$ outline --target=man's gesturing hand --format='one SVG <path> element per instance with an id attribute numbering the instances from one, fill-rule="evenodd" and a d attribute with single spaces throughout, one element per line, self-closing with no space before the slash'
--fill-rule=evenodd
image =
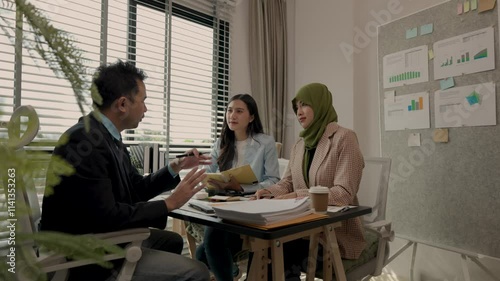
<path id="1" fill-rule="evenodd" d="M 166 206 L 169 212 L 173 210 L 177 209 L 184 205 L 192 196 L 205 187 L 205 184 L 198 185 L 206 176 L 205 169 L 198 170 L 197 166 L 187 174 L 177 186 L 175 190 L 172 195 L 165 199 Z"/>

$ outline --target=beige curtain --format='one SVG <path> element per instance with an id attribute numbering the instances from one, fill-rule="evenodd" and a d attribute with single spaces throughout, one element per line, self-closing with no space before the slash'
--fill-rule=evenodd
<path id="1" fill-rule="evenodd" d="M 286 108 L 290 103 L 286 100 L 287 86 L 287 45 L 286 12 L 285 0 L 251 0 L 250 9 L 250 64 L 251 84 L 252 94 L 256 100 L 264 127 L 266 133 L 273 136 L 277 142 L 283 142 L 285 134 Z"/>

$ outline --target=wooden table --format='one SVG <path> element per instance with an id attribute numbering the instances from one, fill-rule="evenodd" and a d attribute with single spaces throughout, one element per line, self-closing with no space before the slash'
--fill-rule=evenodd
<path id="1" fill-rule="evenodd" d="M 324 242 L 323 276 L 332 278 L 332 265 L 338 281 L 346 280 L 346 278 L 335 233 L 334 228 L 340 226 L 341 221 L 371 213 L 371 207 L 360 206 L 341 213 L 328 213 L 328 218 L 314 221 L 267 230 L 259 229 L 223 221 L 219 218 L 179 209 L 174 211 L 169 214 L 171 217 L 220 229 L 241 235 L 247 248 L 254 253 L 250 269 L 247 280 L 267 280 L 268 252 L 270 248 L 273 280 L 279 281 L 284 280 L 283 243 L 305 237 L 310 237 L 309 262 L 307 276 L 307 280 L 314 280 L 314 274 L 316 267 L 316 255 L 320 239 Z"/>

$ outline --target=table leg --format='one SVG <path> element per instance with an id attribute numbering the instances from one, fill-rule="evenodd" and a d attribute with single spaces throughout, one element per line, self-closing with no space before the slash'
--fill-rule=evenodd
<path id="1" fill-rule="evenodd" d="M 249 238 L 248 241 L 250 250 L 254 253 L 249 271 L 247 280 L 250 281 L 267 280 L 268 262 L 268 254 L 269 242 L 264 240 L 256 239 Z"/>
<path id="2" fill-rule="evenodd" d="M 346 281 L 345 271 L 343 266 L 340 252 L 335 233 L 334 228 L 341 225 L 338 223 L 326 226 L 323 227 L 324 232 L 326 241 L 326 245 L 330 245 L 324 248 L 329 248 L 331 260 L 333 260 L 333 266 L 335 271 L 336 279 L 338 281 Z M 330 269 L 330 274 L 325 276 L 329 276 L 331 279 L 331 267 Z M 326 274 L 326 272 L 323 273 Z"/>
<path id="3" fill-rule="evenodd" d="M 273 240 L 272 243 L 273 244 L 271 248 L 271 260 L 273 280 L 282 281 L 280 280 L 285 280 L 284 271 L 284 266 L 283 247 L 282 242 L 279 240 Z"/>
<path id="4" fill-rule="evenodd" d="M 317 234 L 310 235 L 309 251 L 307 269 L 306 277 L 306 281 L 313 281 L 315 278 L 316 265 L 317 259 L 318 247 L 319 237 L 320 233 L 315 233 Z"/>

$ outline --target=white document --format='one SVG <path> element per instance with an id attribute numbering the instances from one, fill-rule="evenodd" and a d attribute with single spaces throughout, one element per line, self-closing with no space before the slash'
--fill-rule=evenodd
<path id="1" fill-rule="evenodd" d="M 408 138 L 408 147 L 420 147 L 421 145 L 421 138 L 420 133 L 411 133 Z"/>
<path id="2" fill-rule="evenodd" d="M 494 36 L 494 27 L 489 27 L 436 42 L 433 46 L 435 58 L 434 59 L 434 80 L 445 78 L 495 69 Z"/>
<path id="3" fill-rule="evenodd" d="M 212 206 L 217 216 L 224 219 L 260 225 L 279 222 L 304 216 L 312 213 L 309 198 L 307 197 L 300 199 L 286 199 L 274 200 L 266 199 L 246 201 L 230 204 L 217 206 L 214 204 Z"/>
<path id="4" fill-rule="evenodd" d="M 426 44 L 425 45 L 410 49 L 387 55 L 383 57 L 383 84 L 384 88 L 388 88 L 395 87 L 423 82 L 427 82 L 429 80 L 428 69 L 428 48 Z"/>
<path id="5" fill-rule="evenodd" d="M 434 102 L 435 106 L 435 118 L 436 128 L 471 126 L 479 126 L 496 125 L 496 98 L 495 83 L 486 83 L 453 88 L 445 90 L 439 90 L 435 92 Z"/>
<path id="6" fill-rule="evenodd" d="M 429 96 L 428 92 L 419 92 L 421 93 L 407 94 L 409 95 L 396 96 L 392 102 L 391 99 L 384 99 L 384 112 L 385 130 L 388 131 L 410 129 L 419 129 L 430 128 Z"/>

